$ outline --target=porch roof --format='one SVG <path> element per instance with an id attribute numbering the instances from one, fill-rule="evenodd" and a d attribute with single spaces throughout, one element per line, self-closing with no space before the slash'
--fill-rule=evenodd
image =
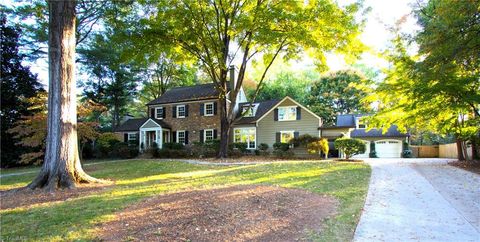
<path id="1" fill-rule="evenodd" d="M 147 121 L 150 119 L 162 127 L 162 128 L 171 129 L 171 128 L 172 127 L 162 120 L 158 119 L 148 118 L 136 118 L 134 119 L 129 119 L 114 130 L 116 132 L 118 132 L 139 131 L 140 127 Z"/>

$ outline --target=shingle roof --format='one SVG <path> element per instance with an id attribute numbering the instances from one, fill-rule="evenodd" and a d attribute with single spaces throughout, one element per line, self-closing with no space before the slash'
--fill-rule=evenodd
<path id="1" fill-rule="evenodd" d="M 354 129 L 351 133 L 351 137 L 405 137 L 409 134 L 405 134 L 398 131 L 398 127 L 396 125 L 392 125 L 385 134 L 382 134 L 382 130 L 376 129 L 372 129 L 367 132 L 366 129 Z M 366 114 L 345 114 L 343 115 L 338 115 L 337 117 L 336 126 L 333 127 L 339 127 L 337 128 L 343 127 L 356 127 L 355 123 L 355 119 L 358 117 L 369 116 Z"/>
<path id="2" fill-rule="evenodd" d="M 395 125 L 391 125 L 385 134 L 382 134 L 382 130 L 376 129 L 372 129 L 367 132 L 366 129 L 354 129 L 351 133 L 351 137 L 353 138 L 368 137 L 406 137 L 409 135 L 398 131 L 398 127 Z"/>
<path id="3" fill-rule="evenodd" d="M 147 105 L 161 104 L 178 102 L 199 100 L 215 98 L 219 98 L 219 92 L 216 87 L 214 83 L 208 83 L 206 84 L 200 84 L 192 86 L 180 87 L 173 88 L 167 91 L 160 97 L 148 103 Z M 230 86 L 227 82 L 228 90 L 230 90 Z"/>
<path id="4" fill-rule="evenodd" d="M 130 119 L 126 121 L 115 129 L 114 131 L 117 132 L 138 131 L 139 131 L 140 127 L 150 118 L 137 118 L 133 119 Z M 158 124 L 163 128 L 169 128 L 170 130 L 170 125 L 169 125 L 162 120 L 156 119 L 151 119 L 154 121 Z"/>
<path id="5" fill-rule="evenodd" d="M 254 123 L 261 117 L 270 110 L 277 104 L 282 100 L 278 100 L 276 99 L 274 100 L 270 100 L 259 102 L 254 103 L 254 104 L 258 104 L 258 107 L 254 117 L 242 117 L 235 122 L 235 124 L 250 124 Z M 247 106 L 250 104 L 247 102 L 239 104 L 240 108 L 240 111 L 242 106 Z M 239 112 L 237 117 L 240 117 L 241 113 L 242 112 Z"/>

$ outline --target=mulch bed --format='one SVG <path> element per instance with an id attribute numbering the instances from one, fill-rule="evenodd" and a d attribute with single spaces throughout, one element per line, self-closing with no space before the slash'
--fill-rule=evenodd
<path id="1" fill-rule="evenodd" d="M 450 165 L 469 171 L 479 174 L 480 174 L 480 161 L 475 161 L 470 161 L 469 162 L 463 161 L 457 161 L 449 162 L 449 166 Z"/>
<path id="2" fill-rule="evenodd" d="M 84 185 L 80 185 L 73 189 L 58 190 L 54 192 L 47 192 L 41 189 L 32 190 L 27 188 L 20 188 L 8 190 L 0 191 L 0 210 L 4 210 L 9 209 L 26 206 L 31 206 L 40 204 L 45 203 L 63 201 L 92 194 L 101 191 L 103 191 L 112 185 L 98 184 L 86 184 Z"/>
<path id="3" fill-rule="evenodd" d="M 129 240 L 152 241 L 286 241 L 304 240 L 309 232 L 320 232 L 324 219 L 335 214 L 338 203 L 333 197 L 319 195 L 303 190 L 282 188 L 273 186 L 235 186 L 225 188 L 183 192 L 152 197 L 128 207 L 116 215 L 116 219 L 101 226 L 98 240 L 107 241 L 122 241 Z"/>

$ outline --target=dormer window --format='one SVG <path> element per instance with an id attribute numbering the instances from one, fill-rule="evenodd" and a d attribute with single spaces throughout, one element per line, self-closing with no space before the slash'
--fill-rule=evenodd
<path id="1" fill-rule="evenodd" d="M 254 117 L 256 113 L 257 107 L 258 109 L 258 104 L 253 104 L 250 106 L 251 105 L 247 105 L 242 107 L 242 111 L 243 117 Z"/>
<path id="2" fill-rule="evenodd" d="M 356 121 L 356 125 L 357 123 L 356 128 L 359 129 L 366 129 L 367 127 L 366 123 L 365 122 L 362 118 L 357 118 Z"/>

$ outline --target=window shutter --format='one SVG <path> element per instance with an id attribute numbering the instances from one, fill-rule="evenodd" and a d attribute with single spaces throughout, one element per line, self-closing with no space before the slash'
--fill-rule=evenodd
<path id="1" fill-rule="evenodd" d="M 294 132 L 294 138 L 298 138 L 299 136 L 299 132 Z M 298 147 L 298 144 L 294 144 L 294 147 Z"/>
<path id="2" fill-rule="evenodd" d="M 155 108 L 151 108 L 150 111 L 150 116 L 151 118 L 155 118 Z"/>
<path id="3" fill-rule="evenodd" d="M 189 108 L 188 110 L 189 105 L 187 103 L 185 106 L 185 117 L 188 117 L 188 112 Z"/>
<path id="4" fill-rule="evenodd" d="M 213 138 L 216 139 L 217 139 L 217 129 L 214 129 L 213 134 Z"/>
<path id="5" fill-rule="evenodd" d="M 214 101 L 213 106 L 214 115 L 217 115 L 217 102 L 215 102 Z"/>
<path id="6" fill-rule="evenodd" d="M 205 104 L 203 103 L 201 103 L 200 106 L 200 116 L 204 116 L 204 108 Z"/>
<path id="7" fill-rule="evenodd" d="M 281 133 L 280 132 L 276 132 L 276 142 L 281 142 Z"/>
<path id="8" fill-rule="evenodd" d="M 126 133 L 124 133 L 124 142 L 128 142 L 128 134 Z"/>
<path id="9" fill-rule="evenodd" d="M 189 140 L 188 141 L 188 136 L 189 132 L 187 131 L 185 131 L 185 144 L 188 144 Z"/>
<path id="10" fill-rule="evenodd" d="M 172 109 L 172 118 L 176 118 L 176 106 L 173 106 Z"/>
<path id="11" fill-rule="evenodd" d="M 278 121 L 278 108 L 275 108 L 274 113 L 274 121 Z"/>
<path id="12" fill-rule="evenodd" d="M 175 131 L 173 131 L 172 134 L 172 143 L 176 143 L 177 142 L 176 135 L 177 137 L 177 132 Z"/>
<path id="13" fill-rule="evenodd" d="M 139 133 L 136 133 L 136 140 L 138 143 L 139 139 Z"/>
<path id="14" fill-rule="evenodd" d="M 166 107 L 163 107 L 163 118 L 166 118 Z"/>
<path id="15" fill-rule="evenodd" d="M 203 143 L 204 141 L 204 130 L 201 130 L 199 131 L 200 139 L 199 141 Z"/>
<path id="16" fill-rule="evenodd" d="M 301 107 L 297 107 L 296 112 L 296 120 L 301 120 Z"/>

